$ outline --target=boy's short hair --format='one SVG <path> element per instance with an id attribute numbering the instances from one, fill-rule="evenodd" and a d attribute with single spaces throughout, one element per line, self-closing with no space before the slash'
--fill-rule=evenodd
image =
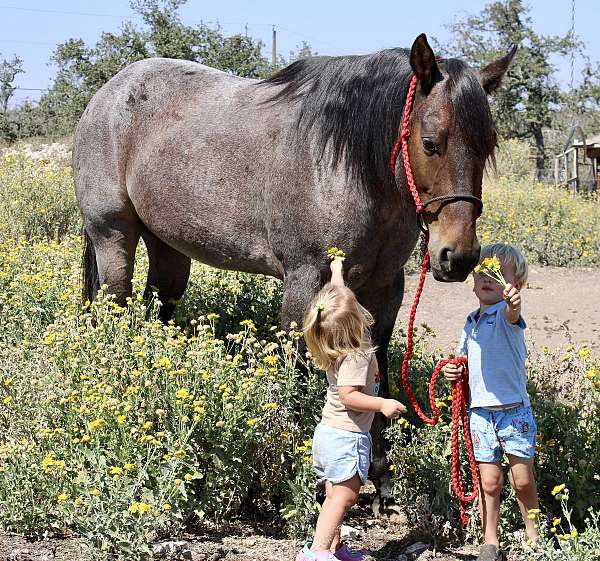
<path id="1" fill-rule="evenodd" d="M 494 243 L 482 247 L 480 254 L 480 262 L 486 258 L 497 256 L 501 263 L 512 266 L 514 270 L 515 283 L 524 286 L 527 281 L 528 273 L 528 265 L 524 256 L 520 250 L 513 245 L 501 243 Z"/>

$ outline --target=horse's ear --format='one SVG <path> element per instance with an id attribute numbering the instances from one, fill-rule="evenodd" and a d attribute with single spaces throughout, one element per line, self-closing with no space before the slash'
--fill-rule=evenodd
<path id="1" fill-rule="evenodd" d="M 412 46 L 410 56 L 410 65 L 419 82 L 424 94 L 428 95 L 440 74 L 436 61 L 435 55 L 432 49 L 428 43 L 426 35 L 422 32 L 415 40 Z"/>
<path id="2" fill-rule="evenodd" d="M 479 69 L 478 74 L 479 81 L 487 94 L 493 94 L 499 87 L 503 77 L 507 70 L 517 50 L 517 46 L 515 44 L 506 55 L 498 59 Z"/>

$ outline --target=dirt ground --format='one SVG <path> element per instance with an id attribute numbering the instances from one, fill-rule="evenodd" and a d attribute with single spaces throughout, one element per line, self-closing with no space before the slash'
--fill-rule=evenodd
<path id="1" fill-rule="evenodd" d="M 524 316 L 528 325 L 527 336 L 531 346 L 540 347 L 546 345 L 553 348 L 571 343 L 590 346 L 595 354 L 600 354 L 600 269 L 576 269 L 531 267 L 527 290 L 523 292 Z M 237 526 L 226 529 L 204 530 L 196 535 L 176 538 L 185 541 L 183 553 L 175 558 L 196 561 L 280 561 L 294 559 L 300 544 L 280 537 L 270 537 L 269 532 L 254 528 Z M 411 553 L 406 549 L 420 541 L 419 537 L 410 535 L 406 525 L 372 517 L 369 510 L 363 506 L 354 509 L 348 523 L 360 532 L 359 540 L 354 544 L 369 547 L 378 561 L 425 561 L 434 559 L 438 561 L 472 561 L 476 559 L 477 548 L 470 546 L 454 550 L 434 551 L 431 543 L 428 549 Z M 449 352 L 456 346 L 467 313 L 476 307 L 476 301 L 472 291 L 472 282 L 446 284 L 436 282 L 428 275 L 417 317 L 417 324 L 426 323 L 437 333 L 430 346 Z M 89 557 L 79 539 L 53 539 L 35 542 L 29 542 L 19 537 L 0 534 L 0 561 L 87 561 Z M 401 320 L 404 326 L 412 303 L 417 276 L 409 276 L 404 304 L 401 310 Z M 519 561 L 525 557 L 517 553 L 511 553 L 509 561 Z"/>
<path id="2" fill-rule="evenodd" d="M 293 561 L 302 544 L 297 541 L 269 536 L 269 532 L 238 525 L 233 527 L 211 531 L 206 529 L 194 535 L 179 536 L 174 544 L 182 549 L 170 557 L 156 557 L 162 559 L 200 561 Z M 392 522 L 388 519 L 374 519 L 367 507 L 354 507 L 346 523 L 359 532 L 358 538 L 348 540 L 352 546 L 369 548 L 377 561 L 476 561 L 478 547 L 468 546 L 458 549 L 435 551 L 432 544 L 408 533 L 406 524 Z M 50 539 L 45 541 L 29 542 L 19 537 L 0 534 L 0 561 L 90 561 L 89 553 L 78 539 Z M 510 553 L 508 561 L 521 561 L 520 554 Z"/>
<path id="3" fill-rule="evenodd" d="M 526 336 L 530 345 L 537 348 L 545 346 L 554 348 L 572 343 L 578 346 L 587 344 L 596 355 L 600 354 L 600 269 L 588 268 L 563 268 L 531 266 L 527 289 L 522 290 L 523 316 L 528 326 Z M 467 314 L 477 307 L 477 300 L 472 291 L 472 276 L 463 283 L 442 283 L 434 281 L 432 276 L 428 275 L 417 313 L 415 325 L 426 323 L 436 334 L 431 346 L 445 351 L 453 351 L 458 342 Z M 418 280 L 417 275 L 411 275 L 407 277 L 404 302 L 400 313 L 402 325 L 406 325 Z"/>

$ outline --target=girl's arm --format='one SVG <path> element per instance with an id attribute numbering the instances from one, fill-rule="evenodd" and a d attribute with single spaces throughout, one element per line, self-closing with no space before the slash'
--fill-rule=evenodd
<path id="1" fill-rule="evenodd" d="M 331 284 L 337 286 L 345 286 L 343 276 L 343 258 L 336 258 L 331 261 L 330 268 L 332 274 L 331 279 Z"/>
<path id="2" fill-rule="evenodd" d="M 338 393 L 342 404 L 349 409 L 356 411 L 367 412 L 380 412 L 389 418 L 395 418 L 407 411 L 406 407 L 396 400 L 374 396 L 370 396 L 363 393 L 360 386 L 338 386 Z"/>

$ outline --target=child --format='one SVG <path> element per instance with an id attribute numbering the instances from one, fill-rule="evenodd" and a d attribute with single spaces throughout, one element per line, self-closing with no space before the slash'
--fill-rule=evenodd
<path id="1" fill-rule="evenodd" d="M 325 483 L 326 497 L 320 512 L 312 544 L 307 543 L 297 556 L 297 561 L 362 560 L 369 553 L 365 550 L 353 551 L 340 541 L 340 527 L 345 514 L 357 501 L 361 485 L 366 482 L 371 458 L 371 438 L 369 432 L 375 413 L 380 412 L 389 418 L 396 418 L 407 409 L 396 400 L 378 397 L 379 375 L 377 360 L 370 339 L 369 329 L 373 318 L 358 302 L 352 291 L 344 285 L 342 259 L 336 257 L 331 264 L 332 279 L 314 298 L 304 317 L 304 329 L 306 344 L 317 366 L 326 370 L 328 382 L 327 400 L 313 439 L 313 465 L 319 481 Z"/>
<path id="2" fill-rule="evenodd" d="M 495 256 L 500 260 L 502 274 L 507 284 L 505 288 L 484 274 L 474 273 L 474 292 L 479 300 L 479 307 L 467 317 L 457 353 L 468 356 L 470 400 L 469 413 L 470 432 L 480 476 L 480 508 L 485 544 L 481 549 L 478 561 L 502 561 L 507 557 L 499 547 L 498 532 L 500 506 L 500 495 L 503 485 L 502 455 L 507 454 L 511 483 L 514 487 L 529 539 L 535 540 L 539 537 L 534 521 L 528 517 L 528 510 L 539 507 L 533 471 L 533 466 L 537 428 L 527 392 L 525 367 L 526 349 L 524 335 L 525 323 L 521 315 L 521 290 L 527 280 L 528 268 L 525 258 L 517 248 L 506 244 L 495 244 L 482 247 L 480 260 Z M 451 381 L 461 378 L 462 370 L 455 365 L 448 364 L 443 369 L 446 378 Z"/>

